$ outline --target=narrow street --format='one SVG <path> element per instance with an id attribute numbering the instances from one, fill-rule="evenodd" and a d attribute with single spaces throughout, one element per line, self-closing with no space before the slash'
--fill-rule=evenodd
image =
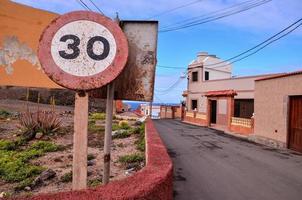
<path id="1" fill-rule="evenodd" d="M 245 200 L 249 199 L 258 200 L 302 200 L 302 155 L 291 151 L 283 150 L 278 150 L 241 140 L 210 129 L 186 124 L 175 120 L 154 120 L 155 125 L 162 139 L 166 146 L 174 164 L 174 196 L 175 200 Z"/>

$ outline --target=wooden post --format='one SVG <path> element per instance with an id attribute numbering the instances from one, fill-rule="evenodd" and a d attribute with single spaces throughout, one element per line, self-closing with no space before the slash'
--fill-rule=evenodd
<path id="1" fill-rule="evenodd" d="M 106 112 L 106 122 L 105 129 L 104 148 L 104 164 L 103 179 L 102 181 L 104 185 L 108 183 L 110 178 L 110 160 L 111 156 L 110 155 L 111 148 L 112 134 L 112 125 L 113 109 L 114 89 L 114 81 L 107 86 L 107 93 Z"/>
<path id="2" fill-rule="evenodd" d="M 153 102 L 152 100 L 150 103 L 149 109 L 150 107 L 150 119 L 152 119 L 152 114 L 153 104 L 152 106 Z"/>
<path id="3" fill-rule="evenodd" d="M 72 189 L 75 190 L 85 189 L 87 186 L 87 147 L 88 143 L 87 139 L 88 119 L 88 94 L 85 92 L 76 93 L 75 99 L 74 120 L 74 127 L 73 150 L 73 172 Z"/>

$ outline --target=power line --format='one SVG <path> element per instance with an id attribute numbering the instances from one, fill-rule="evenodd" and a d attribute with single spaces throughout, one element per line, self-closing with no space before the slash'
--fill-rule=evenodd
<path id="1" fill-rule="evenodd" d="M 157 65 L 157 67 L 162 68 L 175 69 L 181 69 L 186 70 L 186 68 L 182 67 L 171 66 Z"/>
<path id="2" fill-rule="evenodd" d="M 272 1 L 273 0 L 250 0 L 252 1 L 248 1 L 238 4 L 234 5 L 230 7 L 216 11 L 213 12 L 206 15 L 202 15 L 196 18 L 199 18 L 203 16 L 205 16 L 203 18 L 196 20 L 192 21 L 192 19 L 187 23 L 185 23 L 181 25 L 176 26 L 174 25 L 166 26 L 164 30 L 161 31 L 166 32 L 174 30 L 177 30 L 194 26 L 202 24 L 220 19 L 226 17 L 236 14 L 237 14 L 250 9 Z"/>
<path id="3" fill-rule="evenodd" d="M 233 10 L 229 11 L 228 11 L 224 13 L 220 13 L 213 16 L 208 17 L 193 21 L 193 22 L 186 23 L 182 25 L 176 26 L 172 26 L 171 28 L 167 28 L 159 30 L 160 33 L 169 32 L 187 28 L 203 24 L 214 21 L 230 16 L 246 11 L 259 6 L 267 3 L 273 0 L 262 0 L 257 2 L 256 2 L 249 5 L 241 6 L 236 6 L 239 7 Z"/>
<path id="4" fill-rule="evenodd" d="M 88 6 L 88 5 L 81 0 L 77 0 L 77 1 L 83 8 L 87 10 L 92 11 Z"/>
<path id="5" fill-rule="evenodd" d="M 148 20 L 153 19 L 153 18 L 168 14 L 169 13 L 173 12 L 182 8 L 184 8 L 190 6 L 194 4 L 199 3 L 204 0 L 197 0 L 195 1 L 189 2 L 189 3 L 178 6 L 168 10 L 164 11 L 153 16 L 147 19 Z"/>
<path id="6" fill-rule="evenodd" d="M 207 64 L 203 67 L 219 65 L 215 67 L 211 67 L 210 69 L 221 68 L 240 61 L 249 57 L 255 54 L 266 47 L 275 42 L 279 40 L 288 35 L 297 29 L 301 26 L 302 26 L 302 18 L 299 19 L 282 30 L 264 41 L 253 47 L 243 52 L 224 61 L 211 64 Z M 159 67 L 175 69 L 180 69 L 179 67 L 156 65 Z M 240 57 L 248 52 L 252 52 L 241 58 L 238 57 Z M 224 65 L 220 65 L 218 64 L 222 64 L 225 63 Z M 238 58 L 239 59 L 233 60 L 236 58 Z M 233 62 L 228 62 L 228 61 L 232 61 Z"/>
<path id="7" fill-rule="evenodd" d="M 187 76 L 180 76 L 176 81 L 167 88 L 163 90 L 157 90 L 155 91 L 162 94 L 160 95 L 166 94 L 170 92 L 183 81 L 186 77 Z M 187 75 L 187 73 L 184 74 Z"/>
<path id="8" fill-rule="evenodd" d="M 249 0 L 247 1 L 233 5 L 229 7 L 221 9 L 216 11 L 210 12 L 210 13 L 197 16 L 183 20 L 176 22 L 173 23 L 169 25 L 164 26 L 161 28 L 167 28 L 173 26 L 175 26 L 177 24 L 181 24 L 185 22 L 191 21 L 195 19 L 201 18 L 202 17 L 206 17 L 220 12 L 230 9 L 234 7 L 239 7 L 237 6 L 242 5 L 256 1 L 254 0 Z M 256 0 L 258 1 L 260 0 Z"/>
<path id="9" fill-rule="evenodd" d="M 205 66 L 213 66 L 225 63 L 227 63 L 227 64 L 214 67 L 212 69 L 216 68 L 220 68 L 234 63 L 242 60 L 252 55 L 253 55 L 269 45 L 273 43 L 286 36 L 298 28 L 302 25 L 302 18 L 300 18 L 300 19 L 291 24 L 290 25 L 279 32 L 275 34 L 269 38 L 255 46 L 243 52 L 224 61 L 216 63 L 204 65 Z M 241 58 L 238 57 L 240 57 L 245 54 L 254 50 L 256 49 L 257 49 L 257 50 L 247 55 L 242 58 Z M 238 58 L 234 61 L 230 62 L 227 61 L 235 60 L 233 59 Z M 284 34 L 278 37 L 277 36 L 281 34 L 283 33 L 285 33 Z M 260 47 L 259 49 L 256 48 Z M 291 28 L 293 29 L 289 30 Z M 295 27 L 293 28 L 291 27 Z M 265 46 L 262 46 L 263 45 Z"/>
<path id="10" fill-rule="evenodd" d="M 94 0 L 89 0 L 93 5 L 100 13 L 104 15 L 104 14 L 100 8 L 92 1 Z"/>

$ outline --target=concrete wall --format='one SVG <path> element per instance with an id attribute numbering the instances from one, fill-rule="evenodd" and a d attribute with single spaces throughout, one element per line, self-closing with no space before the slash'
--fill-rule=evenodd
<path id="1" fill-rule="evenodd" d="M 17 200 L 85 200 L 133 200 L 173 200 L 173 169 L 172 162 L 160 137 L 154 126 L 153 121 L 148 120 L 146 124 L 146 167 L 142 170 L 131 176 L 122 180 L 112 182 L 105 186 L 100 186 L 94 189 L 56 193 L 48 194 L 43 194 L 31 197 L 17 198 Z"/>
<path id="2" fill-rule="evenodd" d="M 274 140 L 277 142 L 281 142 L 281 146 L 286 146 L 287 140 L 288 130 L 288 126 L 289 96 L 302 95 L 302 74 L 298 75 L 294 75 L 280 78 L 258 81 L 256 81 L 255 100 L 255 136 L 259 139 L 263 139 L 268 138 Z"/>

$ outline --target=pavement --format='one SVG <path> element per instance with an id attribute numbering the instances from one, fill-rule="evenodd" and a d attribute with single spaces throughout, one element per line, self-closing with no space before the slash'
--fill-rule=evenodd
<path id="1" fill-rule="evenodd" d="M 167 148 L 174 165 L 174 199 L 177 200 L 302 200 L 302 155 L 293 151 L 275 149 L 222 133 L 223 132 L 187 124 L 174 120 L 154 120 L 154 124 Z"/>

